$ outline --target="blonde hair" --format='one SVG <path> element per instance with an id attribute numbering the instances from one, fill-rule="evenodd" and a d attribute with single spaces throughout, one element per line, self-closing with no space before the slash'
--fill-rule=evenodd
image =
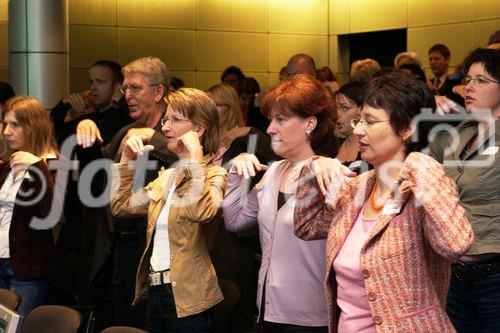
<path id="1" fill-rule="evenodd" d="M 125 76 L 129 74 L 133 74 L 138 73 L 146 76 L 149 84 L 160 84 L 164 86 L 164 95 L 167 95 L 170 85 L 170 73 L 168 69 L 164 63 L 160 59 L 156 57 L 144 57 L 135 60 L 125 66 L 122 70 L 122 74 Z"/>
<path id="2" fill-rule="evenodd" d="M 217 151 L 219 143 L 219 119 L 215 102 L 212 100 L 208 94 L 200 90 L 192 88 L 182 88 L 170 93 L 166 99 L 167 102 L 173 110 L 180 113 L 192 122 L 205 128 L 205 131 L 200 140 L 205 154 L 210 153 L 214 154 Z"/>
<path id="3" fill-rule="evenodd" d="M 207 92 L 211 98 L 215 101 L 216 105 L 221 105 L 219 104 L 227 105 L 229 109 L 228 130 L 234 128 L 243 126 L 243 119 L 241 107 L 238 94 L 234 88 L 228 84 L 218 84 L 209 88 Z"/>
<path id="4" fill-rule="evenodd" d="M 49 117 L 48 112 L 39 100 L 29 96 L 17 96 L 8 100 L 2 107 L 2 120 L 8 112 L 13 112 L 17 121 L 22 128 L 24 133 L 24 146 L 22 149 L 39 157 L 43 157 L 50 153 L 53 153 L 57 151 L 52 123 Z"/>
<path id="5" fill-rule="evenodd" d="M 394 60 L 394 66 L 395 68 L 399 68 L 399 61 L 405 58 L 410 60 L 410 63 L 414 64 L 418 66 L 422 69 L 424 69 L 424 66 L 421 60 L 416 52 L 410 51 L 406 51 L 408 52 L 402 52 L 397 54 Z"/>
<path id="6" fill-rule="evenodd" d="M 351 81 L 361 81 L 365 82 L 368 81 L 376 75 L 381 74 L 381 68 L 378 62 L 370 58 L 368 58 L 361 60 L 357 60 L 352 63 L 351 68 L 350 75 Z"/>

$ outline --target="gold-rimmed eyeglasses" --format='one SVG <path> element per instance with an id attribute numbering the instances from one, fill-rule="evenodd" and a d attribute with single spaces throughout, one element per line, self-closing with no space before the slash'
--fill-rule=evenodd
<path id="1" fill-rule="evenodd" d="M 388 122 L 391 120 L 374 120 L 362 118 L 358 118 L 356 119 L 352 119 L 350 123 L 353 129 L 356 128 L 357 125 L 360 124 L 365 128 L 363 129 L 368 129 L 374 125 L 378 123 Z"/>
<path id="2" fill-rule="evenodd" d="M 166 124 L 168 123 L 172 125 L 176 125 L 181 123 L 184 122 L 192 122 L 188 119 L 184 119 L 179 117 L 173 116 L 170 117 L 166 116 L 161 119 L 161 125 L 162 127 Z"/>
<path id="3" fill-rule="evenodd" d="M 480 86 L 485 85 L 489 83 L 493 83 L 500 84 L 500 82 L 497 81 L 486 77 L 487 76 L 480 75 L 474 78 L 469 76 L 463 78 L 461 82 L 463 84 L 462 85 L 466 86 L 470 83 L 472 82 L 473 83 Z"/>

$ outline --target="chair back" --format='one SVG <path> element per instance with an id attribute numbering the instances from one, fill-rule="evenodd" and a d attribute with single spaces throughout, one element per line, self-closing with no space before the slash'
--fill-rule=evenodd
<path id="1" fill-rule="evenodd" d="M 43 305 L 45 306 L 40 306 L 34 309 L 26 316 L 20 333 L 51 333 L 55 332 L 60 333 L 77 333 L 81 322 L 81 316 L 79 312 L 71 308 L 65 306 L 51 305 Z"/>
<path id="2" fill-rule="evenodd" d="M 15 292 L 8 289 L 4 289 L 0 288 L 0 303 L 2 304 L 6 307 L 14 311 L 16 311 L 21 301 L 21 296 Z"/>
<path id="3" fill-rule="evenodd" d="M 147 331 L 144 331 L 144 330 L 132 327 L 118 326 L 114 326 L 105 329 L 100 333 L 147 333 Z"/>

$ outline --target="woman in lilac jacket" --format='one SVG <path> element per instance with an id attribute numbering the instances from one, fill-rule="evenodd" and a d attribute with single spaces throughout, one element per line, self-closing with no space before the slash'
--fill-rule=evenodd
<path id="1" fill-rule="evenodd" d="M 295 202 L 294 194 L 297 184 L 297 178 L 304 163 L 316 154 L 330 156 L 335 155 L 338 145 L 334 133 L 336 117 L 333 100 L 326 89 L 317 81 L 305 75 L 298 75 L 290 80 L 284 81 L 267 94 L 262 105 L 263 111 L 270 116 L 270 125 L 266 132 L 271 136 L 273 152 L 285 159 L 271 165 L 261 180 L 247 196 L 246 189 L 246 179 L 255 175 L 257 171 L 266 170 L 267 166 L 261 164 L 254 155 L 244 153 L 235 158 L 230 172 L 224 206 L 224 217 L 226 228 L 231 231 L 240 231 L 259 224 L 262 250 L 262 263 L 259 274 L 257 304 L 259 308 L 259 318 L 264 332 L 326 332 L 328 323 L 327 309 L 322 284 L 325 272 L 325 240 L 304 242 L 293 235 L 293 213 Z"/>

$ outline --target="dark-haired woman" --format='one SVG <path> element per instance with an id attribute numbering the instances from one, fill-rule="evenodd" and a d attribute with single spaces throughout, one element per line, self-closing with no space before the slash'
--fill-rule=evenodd
<path id="1" fill-rule="evenodd" d="M 374 166 L 374 170 L 364 173 L 339 187 L 345 177 L 339 162 L 319 159 L 305 166 L 300 177 L 296 198 L 299 203 L 295 207 L 295 232 L 298 237 L 308 240 L 327 239 L 327 273 L 325 281 L 331 332 L 454 332 L 454 328 L 447 316 L 444 308 L 451 269 L 451 261 L 463 255 L 473 242 L 473 233 L 458 199 L 455 183 L 445 176 L 443 167 L 433 159 L 415 151 L 427 142 L 411 142 L 413 131 L 412 120 L 422 108 L 435 106 L 434 98 L 424 84 L 400 73 L 391 73 L 372 79 L 365 88 L 360 117 L 353 122 L 355 135 L 359 138 L 361 157 Z M 320 168 L 328 163 L 334 172 L 324 174 Z M 313 170 L 321 176 L 315 178 Z"/>
<path id="2" fill-rule="evenodd" d="M 475 49 L 463 62 L 465 98 L 466 111 L 473 117 L 456 127 L 459 136 L 453 136 L 443 131 L 430 146 L 433 156 L 444 164 L 447 176 L 453 179 L 457 184 L 461 201 L 475 234 L 475 240 L 470 250 L 453 265 L 453 272 L 447 302 L 447 311 L 458 332 L 500 332 L 500 246 L 500 153 L 497 149 L 500 145 L 500 51 L 491 49 Z"/>

